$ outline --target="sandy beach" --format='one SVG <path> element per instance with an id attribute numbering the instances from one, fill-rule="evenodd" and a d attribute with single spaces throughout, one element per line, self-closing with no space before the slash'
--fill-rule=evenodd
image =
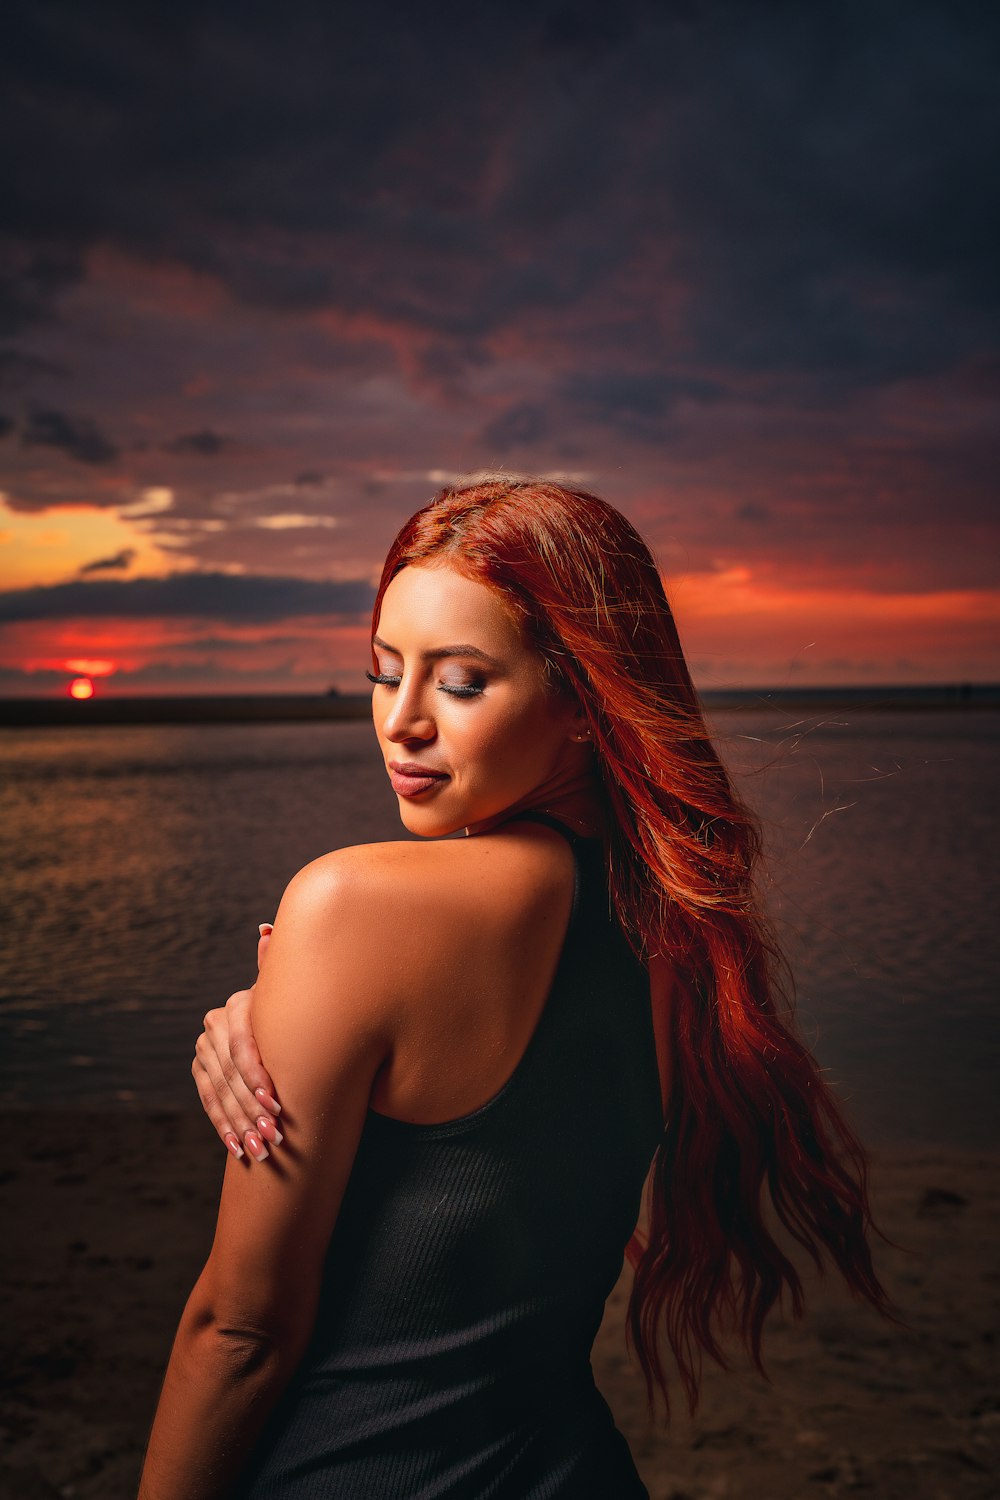
<path id="1" fill-rule="evenodd" d="M 1000 1470 L 1000 1381 L 997 1370 L 997 1305 L 1000 1294 L 1000 1195 L 996 1156 L 928 1152 L 873 1155 L 874 1202 L 881 1226 L 902 1248 L 879 1245 L 877 1264 L 908 1326 L 894 1327 L 858 1305 L 830 1278 L 809 1277 L 806 1321 L 772 1318 L 765 1346 L 770 1384 L 740 1364 L 729 1374 L 707 1367 L 701 1406 L 691 1421 L 679 1395 L 670 1429 L 648 1424 L 641 1376 L 625 1355 L 621 1324 L 628 1290 L 623 1279 L 611 1300 L 595 1354 L 597 1378 L 627 1436 L 653 1500 L 777 1500 L 868 1493 L 882 1500 L 951 1500 L 997 1495 Z M 127 1500 L 134 1495 L 142 1452 L 176 1320 L 211 1242 L 224 1154 L 204 1119 L 193 1110 L 183 1114 L 21 1114 L 6 1123 L 7 1159 L 1 1169 L 7 1225 L 0 1250 L 9 1310 L 4 1320 L 1 1500 Z"/>

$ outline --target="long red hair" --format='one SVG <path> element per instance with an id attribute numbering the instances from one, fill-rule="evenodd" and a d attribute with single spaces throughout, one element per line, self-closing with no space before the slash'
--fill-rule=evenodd
<path id="1" fill-rule="evenodd" d="M 819 1266 L 828 1254 L 853 1291 L 886 1313 L 889 1302 L 873 1268 L 868 1238 L 871 1226 L 865 1153 L 810 1053 L 794 1032 L 781 952 L 759 900 L 754 877 L 762 847 L 759 823 L 736 793 L 712 743 L 655 561 L 640 535 L 620 512 L 593 494 L 553 483 L 502 476 L 443 490 L 402 527 L 386 559 L 373 611 L 374 632 L 386 586 L 402 567 L 434 557 L 501 592 L 542 658 L 553 690 L 570 692 L 585 706 L 609 812 L 608 875 L 611 901 L 632 947 L 651 971 L 666 1121 L 647 1187 L 647 1234 L 633 1236 L 627 1251 L 635 1272 L 626 1328 L 652 1396 L 658 1386 L 669 1408 L 663 1338 L 673 1354 L 692 1411 L 696 1405 L 703 1353 L 726 1365 L 719 1332 L 735 1327 L 760 1369 L 762 1324 L 785 1288 L 799 1317 L 803 1299 L 800 1277 L 765 1220 L 768 1199 L 780 1223 Z"/>

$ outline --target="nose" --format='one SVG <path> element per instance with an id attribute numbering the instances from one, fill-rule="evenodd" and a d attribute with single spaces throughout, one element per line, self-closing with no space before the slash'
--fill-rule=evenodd
<path id="1" fill-rule="evenodd" d="M 433 739 L 436 733 L 436 728 L 426 700 L 426 694 L 418 679 L 411 677 L 408 682 L 405 673 L 403 679 L 393 693 L 391 705 L 383 721 L 383 732 L 386 739 L 393 743 L 415 740 L 426 741 Z"/>

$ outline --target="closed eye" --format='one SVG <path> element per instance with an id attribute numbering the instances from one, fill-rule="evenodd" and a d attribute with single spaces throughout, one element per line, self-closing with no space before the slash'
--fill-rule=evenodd
<path id="1" fill-rule="evenodd" d="M 465 697 L 471 697 L 481 695 L 484 691 L 482 684 L 439 684 L 439 690 L 452 696 Z M 366 678 L 374 684 L 389 687 L 397 687 L 401 681 L 400 677 L 383 673 L 373 674 L 366 669 L 365 674 Z"/>

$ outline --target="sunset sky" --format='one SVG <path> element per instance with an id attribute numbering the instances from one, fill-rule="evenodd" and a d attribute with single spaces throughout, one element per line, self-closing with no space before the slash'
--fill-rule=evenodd
<path id="1" fill-rule="evenodd" d="M 496 468 L 571 477 L 620 506 L 654 547 L 699 687 L 1000 680 L 997 238 L 1000 13 L 989 5 L 904 3 L 298 4 L 12 4 L 0 69 L 0 695 L 65 695 L 74 675 L 92 675 L 101 694 L 363 690 L 369 608 L 383 555 L 400 523 L 450 477 Z"/>

